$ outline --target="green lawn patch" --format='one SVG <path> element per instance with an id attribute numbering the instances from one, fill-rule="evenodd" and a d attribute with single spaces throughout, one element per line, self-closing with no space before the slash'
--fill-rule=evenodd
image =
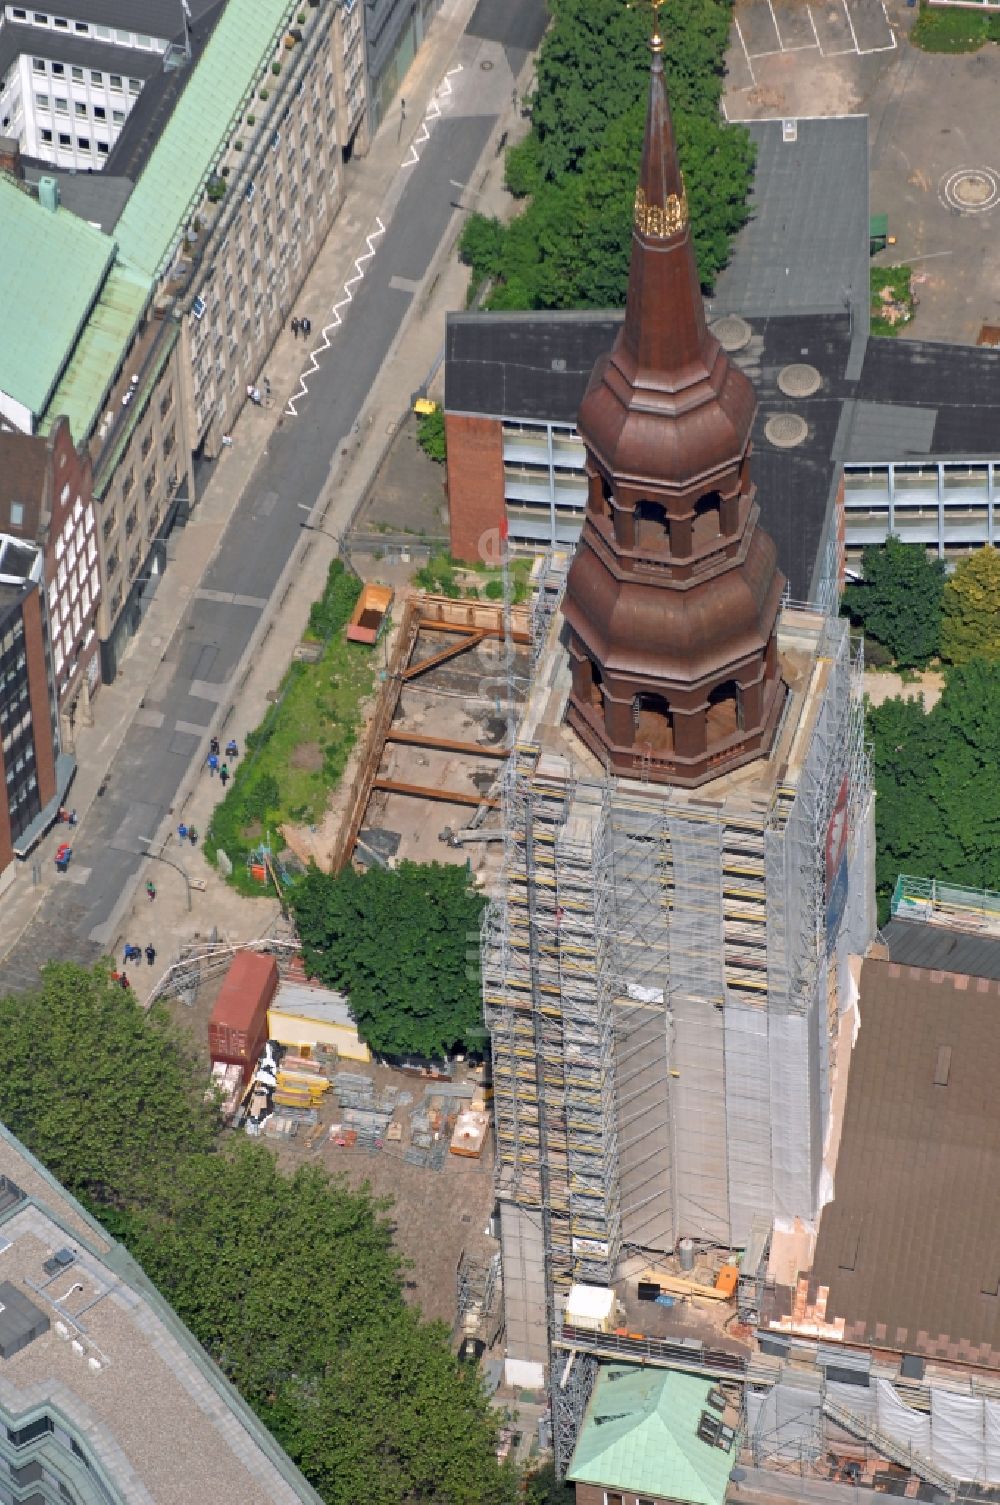
<path id="1" fill-rule="evenodd" d="M 964 53 L 976 51 L 989 41 L 1000 41 L 1000 16 L 994 13 L 957 8 L 932 6 L 922 3 L 918 18 L 911 32 L 911 42 L 927 52 Z"/>
<path id="2" fill-rule="evenodd" d="M 914 301 L 911 282 L 913 269 L 906 265 L 871 267 L 871 334 L 879 336 L 895 336 L 912 320 L 914 312 Z"/>
<path id="3" fill-rule="evenodd" d="M 361 589 L 361 582 L 335 559 L 323 595 L 310 612 L 310 637 L 326 644 L 316 663 L 292 663 L 283 679 L 278 698 L 258 728 L 247 736 L 245 753 L 224 798 L 214 811 L 205 842 L 206 857 L 215 864 L 221 848 L 234 866 L 230 884 L 245 894 L 261 894 L 261 886 L 247 871 L 251 852 L 263 841 L 279 847 L 278 827 L 283 823 L 317 824 L 323 817 L 331 790 L 338 785 L 359 732 L 361 704 L 373 689 L 377 661 L 369 647 L 348 642 L 344 631 Z"/>
<path id="4" fill-rule="evenodd" d="M 421 590 L 455 599 L 463 596 L 476 599 L 482 596 L 490 600 L 501 600 L 503 595 L 502 572 L 500 568 L 480 562 L 471 563 L 455 560 L 447 551 L 432 555 L 427 564 L 414 574 L 414 582 Z M 512 600 L 515 605 L 527 599 L 530 591 L 530 575 L 533 561 L 525 556 L 510 560 Z M 468 576 L 476 576 L 475 583 L 469 583 Z"/>

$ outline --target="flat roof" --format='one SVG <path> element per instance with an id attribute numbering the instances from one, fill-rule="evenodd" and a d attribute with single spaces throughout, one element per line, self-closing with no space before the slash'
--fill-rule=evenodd
<path id="1" fill-rule="evenodd" d="M 893 918 L 882 927 L 882 934 L 889 948 L 890 961 L 907 965 L 961 973 L 1000 981 L 1000 937 L 912 919 Z"/>
<path id="2" fill-rule="evenodd" d="M 731 262 L 719 276 L 711 306 L 713 317 L 725 311 L 748 317 L 785 313 L 836 312 L 851 307 L 858 332 L 867 333 L 869 322 L 869 268 L 868 119 L 866 115 L 792 120 L 791 140 L 782 119 L 746 123 L 758 153 L 749 203 L 750 219 L 738 235 Z"/>
<path id="3" fill-rule="evenodd" d="M 19 1201 L 5 1195 L 0 1204 L 0 1278 L 26 1294 L 50 1320 L 50 1328 L 0 1364 L 7 1413 L 35 1415 L 49 1403 L 76 1429 L 96 1469 L 115 1485 L 123 1498 L 153 1498 L 160 1505 L 189 1505 L 193 1490 L 199 1499 L 240 1502 L 244 1505 L 321 1505 L 319 1497 L 226 1380 L 137 1265 L 1 1124 L 0 1173 L 25 1194 Z M 72 1263 L 54 1273 L 43 1264 L 63 1248 L 73 1253 Z"/>
<path id="4" fill-rule="evenodd" d="M 266 62 L 295 7 L 286 0 L 229 0 L 199 61 L 167 121 L 115 230 L 121 256 L 154 279 L 164 271 L 218 153 L 258 74 Z"/>
<path id="5" fill-rule="evenodd" d="M 859 399 L 848 439 L 847 458 L 853 461 L 901 461 L 909 458 L 996 455 L 1000 450 L 1000 351 L 968 346 L 890 338 L 870 339 L 856 395 Z"/>
<path id="6" fill-rule="evenodd" d="M 153 37 L 169 40 L 179 35 L 183 28 L 183 14 L 180 0 L 142 0 L 142 10 L 138 14 L 134 0 L 63 0 L 55 13 L 74 19 L 84 20 L 136 33 L 141 22 L 144 32 Z M 188 0 L 195 19 L 205 8 L 205 0 Z"/>
<path id="7" fill-rule="evenodd" d="M 356 1023 L 351 1013 L 347 997 L 339 992 L 310 984 L 291 981 L 281 981 L 269 1007 L 269 1012 L 309 1019 L 356 1030 Z"/>
<path id="8" fill-rule="evenodd" d="M 445 408 L 449 412 L 511 417 L 576 425 L 577 413 L 596 360 L 610 350 L 624 317 L 620 311 L 557 311 L 448 313 L 446 319 Z"/>
<path id="9" fill-rule="evenodd" d="M 714 1430 L 722 1413 L 709 1397 L 722 1399 L 713 1382 L 680 1371 L 601 1364 L 578 1437 L 567 1480 L 697 1505 L 722 1505 L 737 1452 L 735 1438 L 726 1447 L 703 1439 L 698 1430 Z"/>
<path id="10" fill-rule="evenodd" d="M 72 355 L 39 425 L 42 432 L 49 433 L 60 416 L 67 416 L 74 442 L 79 444 L 88 436 L 98 417 L 111 380 L 129 345 L 151 292 L 151 280 L 133 269 L 117 265 L 110 272 L 91 315 L 72 351 Z"/>
<path id="11" fill-rule="evenodd" d="M 99 294 L 115 254 L 114 241 L 62 207 L 51 212 L 8 177 L 0 173 L 0 264 L 3 268 L 3 332 L 0 341 L 0 389 L 37 415 L 44 409 L 84 323 Z"/>
<path id="12" fill-rule="evenodd" d="M 810 1284 L 811 1297 L 827 1286 L 826 1323 L 844 1322 L 844 1342 L 1000 1369 L 1000 1263 L 995 1232 L 1000 1223 L 1000 1106 L 996 1095 L 995 1063 L 1000 1053 L 1000 983 L 871 958 L 863 963 L 860 986 L 860 1029 L 850 1066 L 833 1201 L 822 1212 Z"/>

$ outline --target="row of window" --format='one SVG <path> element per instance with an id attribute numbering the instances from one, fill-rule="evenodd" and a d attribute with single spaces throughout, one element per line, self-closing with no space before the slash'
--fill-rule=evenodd
<path id="1" fill-rule="evenodd" d="M 76 150 L 88 153 L 91 149 L 91 140 L 86 137 L 76 137 L 75 142 Z M 74 140 L 69 134 L 60 132 L 58 136 L 58 146 L 68 149 L 73 148 Z M 53 130 L 44 128 L 40 132 L 40 139 L 44 144 L 49 145 L 55 144 Z M 109 142 L 98 140 L 94 143 L 99 155 L 108 155 L 110 150 Z"/>
<path id="2" fill-rule="evenodd" d="M 88 69 L 90 84 L 103 88 L 107 86 L 114 93 L 126 93 L 137 97 L 141 92 L 143 81 L 121 75 L 113 74 L 105 75 L 101 70 Z M 50 73 L 54 77 L 62 78 L 68 76 L 75 82 L 86 82 L 86 73 L 82 67 L 73 65 L 67 70 L 66 65 L 60 62 L 33 57 L 32 64 L 34 72 L 38 74 Z"/>
<path id="3" fill-rule="evenodd" d="M 47 94 L 35 93 L 35 104 L 37 109 L 46 112 L 52 111 L 57 114 L 69 114 L 69 102 L 66 96 L 54 96 L 52 102 Z M 105 106 L 95 106 L 89 110 L 86 101 L 73 100 L 74 114 L 79 118 L 86 118 L 104 122 L 108 119 L 108 112 Z M 113 109 L 110 114 L 114 125 L 123 125 L 126 118 L 124 110 Z"/>
<path id="4" fill-rule="evenodd" d="M 12 20 L 40 27 L 94 37 L 99 40 L 141 50 L 162 50 L 162 41 L 149 35 L 117 29 L 80 20 L 70 20 L 61 16 L 54 16 L 34 11 L 28 12 L 26 8 L 11 7 L 7 13 Z"/>

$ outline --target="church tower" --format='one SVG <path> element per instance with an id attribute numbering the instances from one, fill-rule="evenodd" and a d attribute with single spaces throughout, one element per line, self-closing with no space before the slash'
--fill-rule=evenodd
<path id="1" fill-rule="evenodd" d="M 630 276 L 624 325 L 610 354 L 597 363 L 579 412 L 578 429 L 586 447 L 589 494 L 583 530 L 568 578 L 563 609 L 571 630 L 572 687 L 566 720 L 611 772 L 691 788 L 769 752 L 786 696 L 777 653 L 776 626 L 784 585 L 772 539 L 760 528 L 749 456 L 756 401 L 753 389 L 706 327 L 684 184 L 678 165 L 664 75 L 662 38 L 653 35 L 648 118 L 634 210 Z"/>

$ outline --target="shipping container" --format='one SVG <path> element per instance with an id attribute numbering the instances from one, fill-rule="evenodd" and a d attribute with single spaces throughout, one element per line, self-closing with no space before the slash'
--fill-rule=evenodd
<path id="1" fill-rule="evenodd" d="M 217 996 L 208 1027 L 209 1052 L 213 1060 L 236 1063 L 248 1067 L 254 1065 L 262 1052 L 267 1038 L 267 1010 L 278 986 L 278 969 L 274 957 L 247 951 L 234 957 Z"/>

